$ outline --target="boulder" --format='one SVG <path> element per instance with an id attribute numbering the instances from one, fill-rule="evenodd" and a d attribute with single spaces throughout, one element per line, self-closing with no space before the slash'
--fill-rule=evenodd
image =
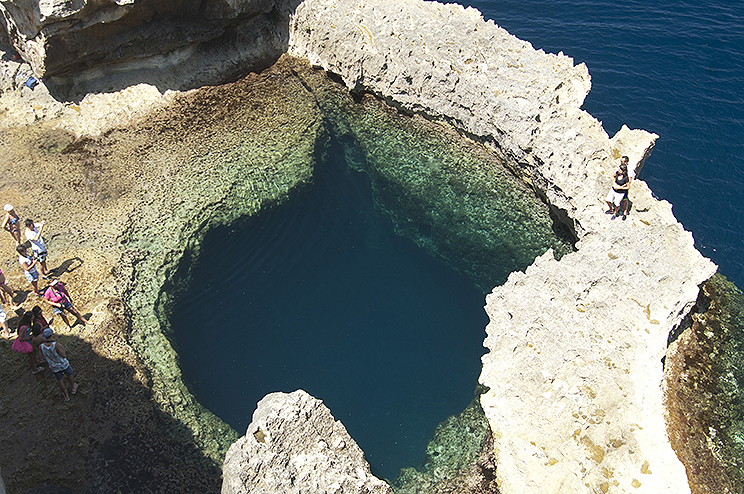
<path id="1" fill-rule="evenodd" d="M 301 389 L 291 393 L 272 393 L 263 398 L 259 403 L 244 437 L 232 445 L 227 454 L 223 469 L 224 480 L 222 494 L 246 494 L 255 492 L 284 494 L 345 493 L 392 494 L 392 488 L 383 481 L 373 476 L 361 450 L 349 435 L 344 426 L 332 416 L 330 410 L 319 400 L 314 398 Z"/>

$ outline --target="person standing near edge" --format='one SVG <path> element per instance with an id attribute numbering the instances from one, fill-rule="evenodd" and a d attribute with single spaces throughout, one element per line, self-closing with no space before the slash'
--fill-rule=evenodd
<path id="1" fill-rule="evenodd" d="M 76 394 L 78 386 L 74 381 L 73 376 L 73 370 L 66 356 L 66 351 L 62 344 L 53 340 L 53 330 L 50 328 L 46 328 L 41 335 L 46 339 L 40 346 L 43 355 L 47 362 L 49 368 L 53 373 L 64 395 L 65 401 L 69 401 L 70 397 L 63 381 L 64 376 L 66 376 L 71 386 L 71 394 Z"/>
<path id="2" fill-rule="evenodd" d="M 628 192 L 631 180 L 628 173 L 628 166 L 629 160 L 628 156 L 622 156 L 620 166 L 613 176 L 613 184 L 606 198 L 608 209 L 604 214 L 612 214 L 611 219 L 615 219 L 619 214 L 621 208 L 624 204 L 623 220 L 626 220 L 629 206 L 628 196 Z"/>
<path id="3" fill-rule="evenodd" d="M 42 278 L 47 279 L 49 272 L 46 265 L 47 251 L 42 235 L 42 230 L 45 224 L 44 219 L 40 223 L 36 223 L 31 219 L 25 219 L 25 236 L 31 244 L 31 248 L 35 259 L 37 259 L 41 268 L 41 272 Z"/>
<path id="4" fill-rule="evenodd" d="M 2 228 L 9 232 L 16 242 L 18 246 L 21 242 L 20 221 L 18 214 L 14 211 L 14 207 L 9 204 L 4 205 L 5 214 L 4 218 L 2 222 Z"/>

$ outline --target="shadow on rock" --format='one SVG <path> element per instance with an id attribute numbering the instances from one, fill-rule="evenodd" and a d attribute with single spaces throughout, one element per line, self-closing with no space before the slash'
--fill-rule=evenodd
<path id="1" fill-rule="evenodd" d="M 12 339 L 0 339 L 0 435 L 0 466 L 8 493 L 39 492 L 140 492 L 220 492 L 221 468 L 198 451 L 188 430 L 157 407 L 143 372 L 119 360 L 108 359 L 98 355 L 89 342 L 63 329 L 55 338 L 64 344 L 79 388 L 66 403 L 54 377 L 48 369 L 32 376 L 26 356 L 11 350 Z M 106 330 L 100 330 L 95 338 L 106 338 Z"/>
<path id="2" fill-rule="evenodd" d="M 44 83 L 52 97 L 58 101 L 80 103 L 86 94 L 115 92 L 142 83 L 155 86 L 162 95 L 168 90 L 184 91 L 208 85 L 217 85 L 236 81 L 250 72 L 259 72 L 272 65 L 287 51 L 289 38 L 289 15 L 301 4 L 299 0 L 274 1 L 273 9 L 268 12 L 242 16 L 231 21 L 213 19 L 214 23 L 226 24 L 219 36 L 206 40 L 199 40 L 200 36 L 205 38 L 208 33 L 203 33 L 190 43 L 167 47 L 161 52 L 150 46 L 117 59 L 102 58 L 102 63 L 89 65 L 81 70 L 75 67 L 83 63 L 72 56 L 68 68 L 60 68 L 58 74 L 45 78 Z M 156 26 L 145 26 L 149 24 L 165 23 L 167 30 L 177 31 L 190 28 L 204 22 L 198 19 L 194 22 L 193 16 L 178 21 L 164 19 L 126 29 L 136 32 L 143 29 L 158 32 Z M 220 30 L 215 27 L 210 34 Z"/>
<path id="3" fill-rule="evenodd" d="M 60 277 L 62 275 L 66 273 L 70 273 L 74 271 L 78 268 L 82 266 L 83 262 L 82 258 L 76 257 L 64 261 L 58 266 L 50 270 L 51 274 L 56 277 Z"/>

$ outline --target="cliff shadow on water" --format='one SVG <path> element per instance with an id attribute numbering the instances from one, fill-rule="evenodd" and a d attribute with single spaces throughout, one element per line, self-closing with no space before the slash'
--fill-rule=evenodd
<path id="1" fill-rule="evenodd" d="M 368 95 L 356 101 L 317 70 L 296 73 L 321 109 L 326 133 L 318 142 L 312 181 L 292 190 L 288 197 L 256 213 L 198 234 L 202 240 L 188 251 L 164 287 L 159 314 L 167 322 L 186 382 L 199 401 L 239 431 L 244 431 L 257 401 L 269 392 L 303 389 L 323 400 L 363 449 L 376 474 L 392 480 L 401 467 L 423 464 L 425 447 L 438 423 L 463 410 L 471 401 L 479 373 L 486 318 L 482 308 L 484 293 L 504 281 L 510 272 L 523 269 L 550 247 L 559 256 L 571 250 L 571 244 L 557 237 L 547 207 L 489 153 L 441 125 L 398 113 Z M 484 436 L 471 433 L 475 445 L 461 446 L 471 454 L 479 449 Z"/>

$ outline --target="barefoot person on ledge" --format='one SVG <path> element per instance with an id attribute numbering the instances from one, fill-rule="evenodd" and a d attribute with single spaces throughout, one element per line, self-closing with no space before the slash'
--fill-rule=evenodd
<path id="1" fill-rule="evenodd" d="M 59 314 L 68 327 L 72 327 L 64 312 L 66 310 L 73 314 L 77 319 L 81 321 L 84 325 L 89 323 L 77 309 L 72 305 L 71 298 L 63 283 L 53 279 L 44 293 L 44 297 L 51 306 L 55 315 Z"/>
<path id="2" fill-rule="evenodd" d="M 621 207 L 624 205 L 623 221 L 627 219 L 629 205 L 628 196 L 628 192 L 631 180 L 628 174 L 628 164 L 629 160 L 628 156 L 622 156 L 620 166 L 613 176 L 613 184 L 606 198 L 608 209 L 604 214 L 612 214 L 611 219 L 615 219 L 619 214 Z"/>

